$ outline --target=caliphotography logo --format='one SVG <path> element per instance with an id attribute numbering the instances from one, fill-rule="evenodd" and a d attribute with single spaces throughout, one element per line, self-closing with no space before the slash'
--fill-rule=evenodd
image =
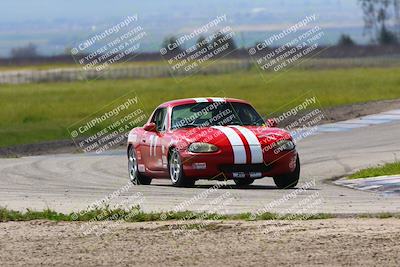
<path id="1" fill-rule="evenodd" d="M 125 143 L 131 129 L 139 125 L 143 125 L 147 117 L 143 106 L 139 101 L 139 97 L 133 92 L 131 92 L 115 100 L 100 110 L 84 119 L 71 125 L 68 129 L 71 137 L 79 149 L 86 153 L 91 152 L 98 154 L 117 146 Z"/>
<path id="2" fill-rule="evenodd" d="M 206 66 L 209 71 L 215 69 L 231 69 L 243 65 L 234 61 L 226 64 L 221 59 L 236 51 L 237 48 L 234 42 L 235 33 L 228 22 L 228 18 L 226 14 L 221 14 L 206 23 L 194 28 L 189 33 L 184 33 L 178 37 L 172 36 L 165 40 L 160 51 L 161 57 L 170 65 L 171 74 L 175 77 L 176 81 L 180 81 L 189 75 L 192 75 L 201 71 L 202 69 L 207 73 Z M 222 65 L 215 60 L 220 59 Z"/>
<path id="3" fill-rule="evenodd" d="M 81 67 L 83 71 L 79 73 L 85 80 L 103 78 L 100 76 L 118 76 L 122 72 L 126 70 L 126 68 L 111 68 L 112 65 L 116 65 L 119 63 L 125 62 L 137 56 L 140 52 L 143 41 L 148 35 L 144 28 L 140 24 L 138 13 L 133 15 L 128 15 L 117 23 L 98 32 L 94 26 L 95 33 L 90 35 L 89 37 L 76 43 L 70 52 L 77 64 Z"/>

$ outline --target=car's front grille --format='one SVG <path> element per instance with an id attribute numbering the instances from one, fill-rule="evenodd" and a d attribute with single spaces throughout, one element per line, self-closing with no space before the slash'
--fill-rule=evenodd
<path id="1" fill-rule="evenodd" d="M 267 165 L 267 164 L 262 163 L 260 164 L 236 164 L 222 165 L 220 166 L 220 170 L 225 173 L 242 172 L 267 172 L 271 170 L 272 169 L 272 165 L 271 164 Z"/>

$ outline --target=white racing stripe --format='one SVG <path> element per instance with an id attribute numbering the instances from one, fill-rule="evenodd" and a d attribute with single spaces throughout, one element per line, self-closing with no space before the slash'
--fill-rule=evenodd
<path id="1" fill-rule="evenodd" d="M 250 130 L 244 127 L 240 126 L 231 126 L 234 128 L 238 129 L 243 135 L 246 139 L 249 145 L 251 153 L 251 162 L 252 164 L 263 163 L 263 154 L 261 145 L 256 135 Z"/>
<path id="2" fill-rule="evenodd" d="M 150 152 L 150 156 L 156 156 L 156 147 L 158 140 L 158 136 L 152 135 L 149 138 L 150 146 L 149 150 Z"/>
<path id="3" fill-rule="evenodd" d="M 154 135 L 150 135 L 149 140 L 150 144 L 148 145 L 150 145 L 149 150 L 150 156 L 152 156 L 153 148 L 152 150 L 154 139 Z"/>
<path id="4" fill-rule="evenodd" d="M 158 138 L 158 136 L 155 136 L 153 146 L 154 151 L 153 152 L 153 156 L 156 156 L 156 150 Z"/>
<path id="5" fill-rule="evenodd" d="M 208 102 L 207 98 L 194 98 L 192 99 L 198 103 L 201 103 Z"/>
<path id="6" fill-rule="evenodd" d="M 209 98 L 214 102 L 225 102 L 225 99 L 224 98 L 220 98 L 212 97 L 213 98 Z"/>
<path id="7" fill-rule="evenodd" d="M 210 102 L 209 101 L 208 99 L 210 99 L 212 103 L 213 102 L 225 102 L 227 101 L 223 98 L 219 97 L 212 97 L 208 98 L 195 98 L 192 99 L 198 103 Z"/>
<path id="8" fill-rule="evenodd" d="M 246 164 L 246 153 L 245 149 L 244 144 L 239 135 L 232 129 L 228 127 L 220 126 L 213 126 L 212 128 L 218 129 L 219 130 L 225 134 L 229 141 L 231 145 L 234 155 L 234 164 Z"/>

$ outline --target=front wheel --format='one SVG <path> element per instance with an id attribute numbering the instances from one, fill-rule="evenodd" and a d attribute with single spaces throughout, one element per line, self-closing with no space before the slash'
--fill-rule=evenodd
<path id="1" fill-rule="evenodd" d="M 185 177 L 183 173 L 183 167 L 179 152 L 176 148 L 173 148 L 170 155 L 168 167 L 169 167 L 169 172 L 171 181 L 174 186 L 185 186 L 187 187 L 194 186 L 195 182 L 195 180 L 186 178 Z"/>
<path id="2" fill-rule="evenodd" d="M 138 171 L 138 164 L 136 154 L 134 149 L 131 145 L 128 150 L 128 167 L 129 177 L 131 182 L 136 185 L 148 185 L 151 183 L 152 179 L 142 174 Z"/>
<path id="3" fill-rule="evenodd" d="M 296 163 L 296 167 L 294 171 L 290 173 L 279 176 L 273 177 L 275 184 L 279 189 L 285 189 L 294 188 L 298 183 L 300 176 L 300 162 L 298 154 L 297 156 Z"/>

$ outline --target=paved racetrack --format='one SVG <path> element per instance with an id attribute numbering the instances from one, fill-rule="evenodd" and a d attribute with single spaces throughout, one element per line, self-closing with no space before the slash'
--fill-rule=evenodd
<path id="1" fill-rule="evenodd" d="M 143 196 L 141 206 L 146 211 L 174 210 L 175 206 L 184 203 L 183 208 L 192 210 L 203 209 L 212 210 L 213 205 L 219 205 L 215 199 L 223 194 L 228 194 L 231 198 L 224 211 L 232 213 L 256 210 L 274 201 L 278 201 L 294 191 L 295 196 L 286 201 L 279 201 L 279 205 L 272 205 L 269 210 L 281 211 L 285 208 L 290 208 L 311 196 L 320 201 L 310 211 L 315 212 L 344 213 L 385 212 L 400 212 L 400 196 L 360 191 L 334 185 L 329 179 L 348 174 L 356 169 L 391 161 L 399 158 L 400 144 L 400 123 L 393 122 L 352 129 L 350 131 L 326 132 L 307 138 L 297 143 L 302 163 L 301 185 L 308 181 L 315 184 L 309 190 L 301 191 L 276 189 L 271 178 L 266 178 L 256 181 L 254 185 L 247 188 L 237 188 L 231 180 L 227 186 L 222 188 L 204 198 L 196 197 L 217 182 L 211 181 L 197 182 L 197 188 L 176 188 L 169 185 L 169 180 L 154 180 L 151 186 L 135 186 L 123 192 L 120 197 L 112 199 L 111 203 L 117 203 L 126 200 L 137 192 L 141 192 Z M 58 211 L 66 212 L 84 209 L 90 204 L 98 200 L 128 184 L 126 155 L 124 151 L 112 151 L 104 155 L 76 154 L 51 155 L 6 159 L 0 159 L 0 206 L 16 209 L 34 208 L 39 209 L 49 207 Z"/>

